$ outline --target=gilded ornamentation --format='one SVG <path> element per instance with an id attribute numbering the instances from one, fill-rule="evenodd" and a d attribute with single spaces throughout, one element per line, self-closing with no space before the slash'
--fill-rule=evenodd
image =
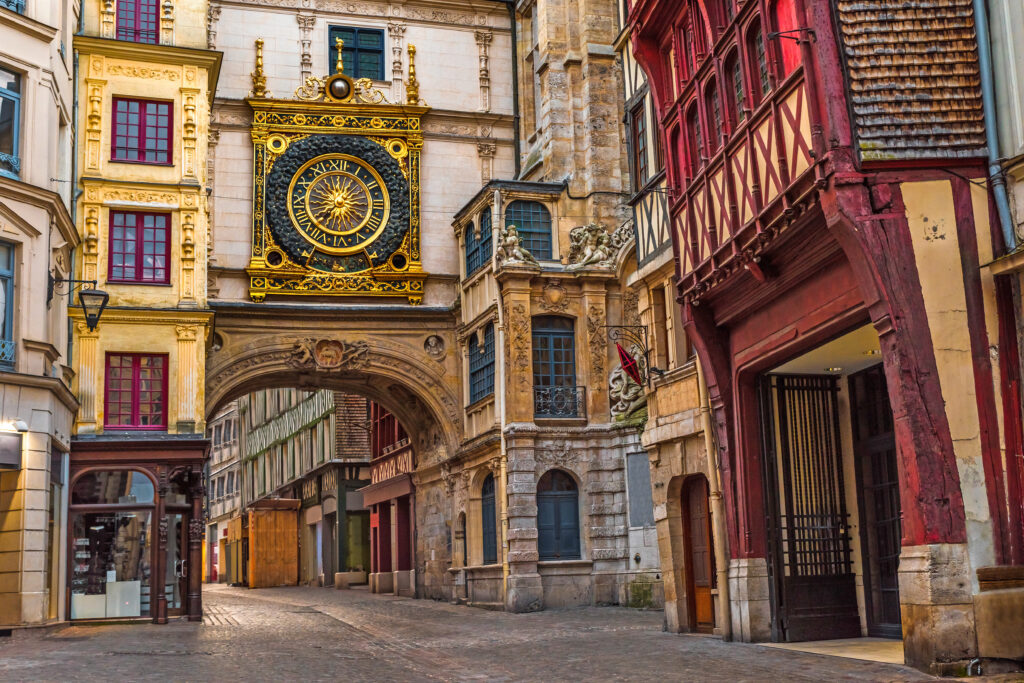
<path id="1" fill-rule="evenodd" d="M 611 236 L 601 225 L 594 223 L 570 229 L 570 245 L 568 270 L 577 270 L 589 267 L 600 268 L 614 268 L 614 258 L 619 250 L 612 245 Z"/>
<path id="2" fill-rule="evenodd" d="M 588 343 L 591 356 L 591 370 L 593 378 L 604 378 L 605 361 L 607 357 L 607 330 L 605 326 L 605 313 L 603 309 L 597 306 L 591 305 L 588 310 L 587 321 Z"/>
<path id="3" fill-rule="evenodd" d="M 357 368 L 365 367 L 368 363 L 368 346 L 366 342 L 346 342 L 334 340 L 319 340 L 309 338 L 296 341 L 290 354 L 289 363 L 296 367 L 306 367 L 318 369 Z"/>
<path id="4" fill-rule="evenodd" d="M 416 49 L 414 45 L 410 44 L 407 49 L 409 61 L 408 72 L 408 77 L 406 85 L 407 104 L 412 105 L 419 105 L 419 90 L 418 82 L 416 77 L 414 60 Z"/>
<path id="5" fill-rule="evenodd" d="M 501 230 L 495 256 L 499 266 L 506 265 L 520 265 L 540 267 L 534 256 L 522 246 L 522 240 L 518 233 L 517 229 L 514 224 L 509 224 Z"/>
<path id="6" fill-rule="evenodd" d="M 262 38 L 258 38 L 255 42 L 256 57 L 254 70 L 251 76 L 253 85 L 250 95 L 254 98 L 268 98 L 272 95 L 266 90 L 266 77 L 264 72 L 263 57 L 263 48 L 264 42 Z"/>

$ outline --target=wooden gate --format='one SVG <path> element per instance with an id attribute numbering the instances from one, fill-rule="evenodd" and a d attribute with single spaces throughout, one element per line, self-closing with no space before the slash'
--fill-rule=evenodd
<path id="1" fill-rule="evenodd" d="M 772 605 L 772 640 L 786 642 L 854 637 L 861 634 L 854 575 L 852 570 L 841 453 L 837 402 L 838 380 L 831 376 L 803 375 L 766 375 L 761 386 L 764 480 L 769 548 L 768 559 Z"/>

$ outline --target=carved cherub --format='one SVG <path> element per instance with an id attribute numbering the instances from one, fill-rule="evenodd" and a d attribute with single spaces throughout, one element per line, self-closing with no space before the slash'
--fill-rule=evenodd
<path id="1" fill-rule="evenodd" d="M 575 270 L 589 266 L 604 267 L 608 268 L 613 267 L 613 260 L 617 251 L 613 245 L 611 237 L 601 225 L 594 223 L 575 228 L 570 231 L 570 241 L 569 270 Z"/>
<path id="2" fill-rule="evenodd" d="M 520 263 L 539 267 L 539 264 L 532 254 L 522 246 L 522 241 L 514 224 L 509 224 L 500 231 L 499 240 L 496 256 L 499 264 L 505 263 L 509 264 Z"/>

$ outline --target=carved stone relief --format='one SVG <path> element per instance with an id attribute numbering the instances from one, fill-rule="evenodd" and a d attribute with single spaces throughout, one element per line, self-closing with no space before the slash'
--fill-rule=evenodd
<path id="1" fill-rule="evenodd" d="M 592 377 L 596 380 L 604 377 L 605 360 L 607 356 L 607 329 L 605 325 L 605 312 L 601 307 L 591 305 L 588 310 L 587 319 L 588 343 L 591 356 L 591 367 Z"/>

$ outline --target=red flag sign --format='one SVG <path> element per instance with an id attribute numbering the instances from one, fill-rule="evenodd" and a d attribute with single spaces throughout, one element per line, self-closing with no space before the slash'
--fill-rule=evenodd
<path id="1" fill-rule="evenodd" d="M 630 354 L 617 342 L 616 347 L 622 368 L 631 379 L 637 384 L 642 386 L 643 384 L 640 374 L 640 369 L 637 360 Z"/>

